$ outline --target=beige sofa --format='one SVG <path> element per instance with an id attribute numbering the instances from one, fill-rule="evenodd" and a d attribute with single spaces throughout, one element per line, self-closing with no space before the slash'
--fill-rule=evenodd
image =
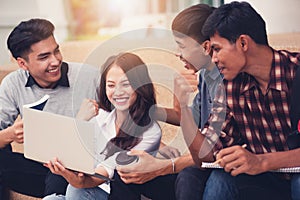
<path id="1" fill-rule="evenodd" d="M 146 63 L 150 63 L 151 69 L 155 69 L 149 73 L 155 81 L 158 103 L 164 106 L 171 107 L 172 105 L 172 78 L 171 74 L 177 70 L 182 68 L 182 64 L 171 52 L 155 49 L 137 49 L 133 51 L 141 56 Z M 81 62 L 85 62 L 99 66 L 102 64 L 103 60 L 95 55 L 95 51 L 97 55 L 97 49 L 102 43 L 98 41 L 73 41 L 62 43 L 60 47 L 65 61 Z M 287 33 L 285 34 L 274 34 L 269 36 L 270 45 L 277 49 L 286 49 L 292 51 L 300 51 L 300 33 Z M 163 130 L 163 141 L 174 146 L 179 148 L 183 153 L 187 151 L 187 148 L 183 140 L 179 127 L 170 125 L 165 123 L 160 123 Z M 10 72 L 17 69 L 19 67 L 13 61 L 11 64 L 4 66 L 0 66 L 0 83 L 2 78 Z M 30 197 L 18 194 L 10 191 L 10 199 L 21 200 L 33 200 L 38 198 Z M 13 147 L 15 151 L 23 152 L 22 145 L 14 144 Z M 96 60 L 96 64 L 92 63 Z M 158 69 L 163 67 L 163 70 Z"/>

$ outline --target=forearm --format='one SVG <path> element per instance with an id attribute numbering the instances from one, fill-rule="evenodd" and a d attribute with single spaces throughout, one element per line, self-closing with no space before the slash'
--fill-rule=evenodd
<path id="1" fill-rule="evenodd" d="M 188 154 L 184 155 L 175 159 L 174 160 L 175 168 L 175 172 L 173 173 L 178 173 L 185 168 L 191 166 L 195 165 L 195 163 L 194 162 L 191 154 Z M 172 167 L 173 167 L 171 162 L 171 164 L 169 168 L 171 168 L 173 171 Z"/>
<path id="2" fill-rule="evenodd" d="M 180 113 L 178 113 L 178 111 L 172 108 L 156 107 L 156 110 L 154 114 L 154 119 L 160 121 L 166 122 L 175 125 L 180 125 Z"/>
<path id="3" fill-rule="evenodd" d="M 6 129 L 0 131 L 0 148 L 3 148 L 12 142 L 13 142 L 12 136 L 11 138 L 10 135 L 11 135 L 10 128 L 6 128 Z"/>
<path id="4" fill-rule="evenodd" d="M 299 167 L 300 165 L 300 158 L 299 156 L 300 152 L 300 148 L 297 149 L 288 151 L 269 153 L 263 154 L 259 154 L 258 157 L 260 158 L 261 162 L 261 167 L 263 171 L 268 171 L 286 167 Z"/>
<path id="5" fill-rule="evenodd" d="M 178 157 L 173 160 L 174 164 L 174 168 L 173 168 L 173 164 L 171 159 L 165 159 L 161 160 L 161 166 L 165 166 L 161 168 L 160 168 L 156 171 L 156 175 L 159 176 L 161 176 L 171 174 L 178 173 L 186 167 L 194 165 L 194 162 L 192 158 L 191 154 L 186 154 L 188 155 L 185 155 Z M 174 172 L 173 170 L 174 169 Z"/>
<path id="6" fill-rule="evenodd" d="M 213 161 L 214 159 L 211 145 L 208 144 L 204 135 L 200 133 L 199 129 L 198 128 L 193 119 L 192 113 L 191 109 L 186 106 L 181 109 L 181 126 L 186 144 L 187 144 L 194 161 L 197 166 L 201 166 L 201 162 L 204 161 Z"/>

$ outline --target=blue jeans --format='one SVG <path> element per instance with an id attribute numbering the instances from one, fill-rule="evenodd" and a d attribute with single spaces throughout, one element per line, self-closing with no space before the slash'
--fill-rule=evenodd
<path id="1" fill-rule="evenodd" d="M 69 184 L 67 188 L 66 196 L 60 195 L 50 195 L 42 199 L 45 200 L 107 200 L 108 198 L 108 193 L 103 190 L 100 188 L 99 187 L 79 189 L 74 187 Z"/>
<path id="2" fill-rule="evenodd" d="M 213 169 L 211 173 L 206 183 L 206 184 L 203 196 L 203 200 L 214 200 L 218 199 L 227 200 L 239 200 L 239 192 L 235 182 L 235 179 L 228 173 L 221 169 Z"/>
<path id="3" fill-rule="evenodd" d="M 296 174 L 294 174 L 291 181 L 291 195 L 293 200 L 300 200 L 300 174 L 298 173 Z"/>
<path id="4" fill-rule="evenodd" d="M 218 199 L 222 196 L 222 199 L 250 200 L 255 199 L 261 200 L 265 199 L 280 200 L 299 199 L 300 195 L 300 175 L 298 174 L 293 175 L 292 179 L 288 180 L 282 176 L 285 174 L 277 173 L 272 173 L 270 172 L 257 175 L 252 175 L 242 174 L 234 177 L 224 171 L 225 170 L 214 170 L 213 171 L 208 179 L 204 194 L 204 199 Z"/>
<path id="5" fill-rule="evenodd" d="M 175 191 L 176 199 L 179 200 L 187 200 L 185 199 L 192 200 L 201 200 L 203 195 L 204 187 L 205 189 L 205 184 L 210 174 L 211 170 L 207 169 L 205 170 L 194 166 L 192 167 L 188 167 L 179 172 L 176 179 L 175 186 Z"/>

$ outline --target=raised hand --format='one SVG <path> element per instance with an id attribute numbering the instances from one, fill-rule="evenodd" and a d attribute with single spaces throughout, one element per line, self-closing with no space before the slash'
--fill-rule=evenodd
<path id="1" fill-rule="evenodd" d="M 77 119 L 80 119 L 88 121 L 93 117 L 97 115 L 98 115 L 99 107 L 96 101 L 91 99 L 84 99 L 79 110 L 79 111 L 76 116 Z"/>
<path id="2" fill-rule="evenodd" d="M 180 105 L 181 106 L 188 106 L 190 95 L 191 94 L 197 90 L 198 82 L 196 72 L 195 74 L 194 70 L 182 70 L 179 75 L 175 77 L 174 84 L 174 92 L 177 98 Z"/>

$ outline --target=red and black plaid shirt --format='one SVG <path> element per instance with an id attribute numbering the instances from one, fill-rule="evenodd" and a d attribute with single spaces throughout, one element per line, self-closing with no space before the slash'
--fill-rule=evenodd
<path id="1" fill-rule="evenodd" d="M 246 73 L 239 74 L 234 80 L 230 81 L 224 80 L 224 87 L 216 95 L 214 106 L 210 120 L 206 127 L 202 130 L 202 134 L 205 134 L 209 142 L 214 144 L 215 152 L 224 147 L 244 143 L 248 145 L 247 149 L 257 154 L 280 151 L 285 151 L 289 149 L 286 143 L 287 134 L 291 133 L 291 125 L 289 113 L 290 98 L 293 79 L 297 68 L 300 64 L 300 53 L 293 53 L 286 51 L 274 51 L 271 71 L 270 74 L 270 81 L 265 96 L 261 91 L 257 82 L 254 77 Z M 221 134 L 216 134 L 217 131 Z"/>

